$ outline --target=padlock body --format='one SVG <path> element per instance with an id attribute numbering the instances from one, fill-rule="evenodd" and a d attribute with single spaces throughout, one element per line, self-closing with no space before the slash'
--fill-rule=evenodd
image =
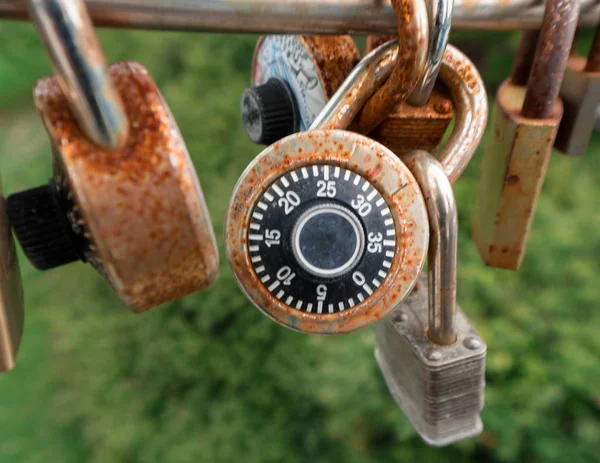
<path id="1" fill-rule="evenodd" d="M 2 186 L 0 182 L 0 373 L 8 371 L 14 367 L 23 332 L 24 318 L 24 304 L 21 274 L 14 243 L 6 211 L 6 203 L 2 191 Z"/>
<path id="2" fill-rule="evenodd" d="M 452 346 L 441 346 L 434 343 L 427 337 L 428 315 L 428 300 L 427 277 L 423 274 L 412 293 L 383 320 L 375 326 L 376 348 L 375 355 L 390 392 L 394 399 L 424 440 L 431 446 L 443 446 L 478 435 L 483 430 L 480 415 L 484 402 L 486 346 L 461 310 L 457 308 L 456 322 L 458 339 Z"/>
<path id="3" fill-rule="evenodd" d="M 398 155 L 404 154 L 411 150 L 418 149 L 431 152 L 435 151 L 441 142 L 454 114 L 454 105 L 445 92 L 435 88 L 428 103 L 422 107 L 413 106 L 405 102 L 400 103 L 396 108 L 369 136 L 378 141 Z"/>
<path id="4" fill-rule="evenodd" d="M 525 253 L 527 236 L 532 222 L 563 110 L 562 101 L 556 101 L 551 118 L 540 120 L 528 119 L 520 115 L 526 88 L 511 85 L 510 80 L 505 80 L 498 90 L 492 125 L 492 135 L 485 149 L 482 164 L 481 176 L 472 227 L 474 240 L 484 261 L 489 266 L 515 270 L 519 268 Z"/>
<path id="5" fill-rule="evenodd" d="M 587 59 L 580 56 L 570 56 L 564 79 L 561 88 L 560 93 L 564 106 L 564 113 L 555 142 L 555 148 L 566 155 L 583 155 L 587 149 L 596 120 L 596 110 L 600 102 L 600 72 L 584 72 Z"/>
<path id="6" fill-rule="evenodd" d="M 312 36 L 290 35 L 267 35 L 260 38 L 255 49 L 252 68 L 252 86 L 265 84 L 271 78 L 279 78 L 286 82 L 295 98 L 300 120 L 300 130 L 306 130 L 311 124 L 360 59 L 360 54 L 351 36 Z"/>
<path id="7" fill-rule="evenodd" d="M 127 308 L 135 312 L 140 312 L 206 287 L 215 279 L 218 271 L 218 257 L 215 240 L 203 195 L 190 158 L 176 124 L 158 89 L 146 70 L 138 63 L 124 62 L 109 66 L 109 74 L 122 98 L 131 128 L 127 142 L 123 148 L 108 152 L 90 142 L 80 131 L 56 78 L 41 78 L 35 89 L 36 105 L 52 141 L 54 150 L 54 184 L 67 207 L 65 212 L 75 233 L 86 240 L 85 257 L 109 282 Z"/>

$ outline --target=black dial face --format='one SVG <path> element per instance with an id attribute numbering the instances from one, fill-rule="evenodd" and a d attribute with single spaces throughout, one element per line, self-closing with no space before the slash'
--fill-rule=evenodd
<path id="1" fill-rule="evenodd" d="M 379 287 L 388 274 L 394 258 L 396 245 L 396 231 L 393 217 L 387 203 L 380 193 L 367 179 L 352 171 L 333 165 L 310 165 L 292 171 L 277 179 L 260 198 L 253 211 L 247 237 L 249 255 L 256 275 L 270 294 L 288 306 L 307 313 L 328 314 L 347 310 L 369 298 Z"/>

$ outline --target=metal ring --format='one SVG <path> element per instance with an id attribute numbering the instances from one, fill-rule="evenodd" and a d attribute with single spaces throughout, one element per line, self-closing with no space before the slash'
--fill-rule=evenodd
<path id="1" fill-rule="evenodd" d="M 433 0 L 427 3 L 429 11 L 430 39 L 428 55 L 424 73 L 413 92 L 408 99 L 409 104 L 416 106 L 424 106 L 428 102 L 441 67 L 443 56 L 448 45 L 451 27 L 454 0 Z"/>
<path id="2" fill-rule="evenodd" d="M 465 55 L 450 44 L 444 55 L 440 72 L 440 77 L 450 92 L 455 106 L 455 123 L 450 138 L 436 156 L 453 184 L 460 176 L 475 152 L 485 131 L 488 115 L 488 103 L 484 84 L 478 70 Z M 397 55 L 397 40 L 382 45 L 364 57 L 354 70 L 330 100 L 309 129 L 344 129 L 348 127 L 364 103 L 392 71 Z"/>
<path id="3" fill-rule="evenodd" d="M 67 98 L 80 127 L 86 136 L 101 147 L 112 150 L 122 146 L 128 136 L 128 121 L 120 98 L 108 76 L 106 61 L 95 32 L 85 4 L 82 0 L 28 0 L 30 13 L 56 70 L 61 87 Z"/>

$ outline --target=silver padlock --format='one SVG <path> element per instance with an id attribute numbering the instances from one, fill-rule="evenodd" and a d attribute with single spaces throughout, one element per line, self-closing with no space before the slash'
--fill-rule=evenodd
<path id="1" fill-rule="evenodd" d="M 425 197 L 430 227 L 430 241 L 428 253 L 428 277 L 422 275 L 412 293 L 375 327 L 377 346 L 375 356 L 392 396 L 424 440 L 431 446 L 441 446 L 478 435 L 482 430 L 482 423 L 479 416 L 484 400 L 486 346 L 465 315 L 456 304 L 456 277 L 458 218 L 452 186 L 441 164 L 425 151 L 413 151 L 402 158 L 417 180 Z"/>

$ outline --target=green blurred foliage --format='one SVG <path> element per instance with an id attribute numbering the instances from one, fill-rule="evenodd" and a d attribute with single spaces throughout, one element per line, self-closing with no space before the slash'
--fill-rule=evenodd
<path id="1" fill-rule="evenodd" d="M 600 189 L 600 138 L 595 136 L 587 156 L 578 159 L 553 155 L 523 268 L 518 274 L 484 267 L 471 240 L 469 226 L 481 157 L 477 155 L 455 188 L 460 210 L 459 301 L 488 344 L 486 406 L 483 412 L 485 431 L 480 438 L 439 450 L 424 445 L 389 396 L 373 357 L 374 340 L 370 329 L 342 337 L 305 336 L 277 326 L 255 310 L 238 289 L 223 257 L 219 282 L 209 289 L 141 315 L 128 314 L 100 277 L 82 263 L 46 273 L 35 272 L 21 255 L 26 291 L 27 327 L 17 369 L 0 378 L 0 460 L 8 462 L 77 461 L 122 463 L 139 462 L 396 462 L 401 461 L 600 462 L 600 313 L 597 309 L 600 296 L 600 215 L 597 208 Z M 146 65 L 160 86 L 177 119 L 195 163 L 207 199 L 223 255 L 223 221 L 230 193 L 239 174 L 260 149 L 247 141 L 238 115 L 239 97 L 248 82 L 255 37 L 181 33 L 101 31 L 101 38 L 110 61 L 133 59 Z M 49 144 L 31 103 L 30 90 L 36 78 L 51 71 L 31 25 L 0 22 L 0 132 L 1 166 L 5 192 L 38 185 L 50 175 Z M 509 73 L 514 35 L 462 34 L 455 38 L 478 53 L 485 81 L 492 89 Z"/>

